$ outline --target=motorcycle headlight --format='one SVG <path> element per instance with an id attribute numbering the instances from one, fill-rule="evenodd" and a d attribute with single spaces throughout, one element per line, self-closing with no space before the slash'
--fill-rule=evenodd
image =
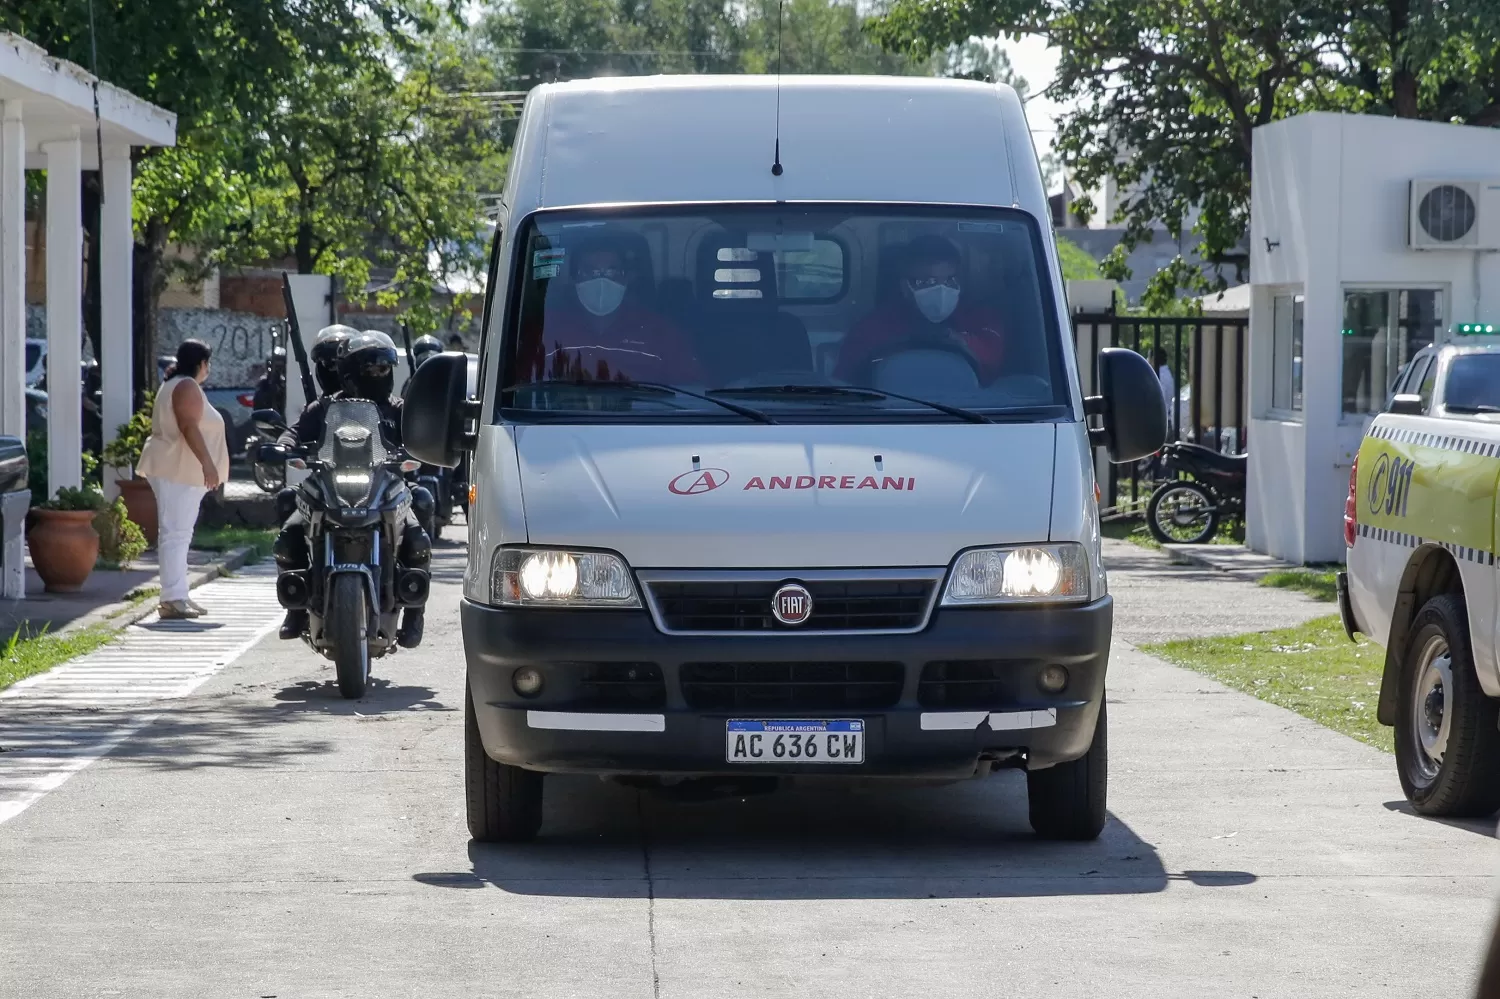
<path id="1" fill-rule="evenodd" d="M 504 606 L 628 607 L 641 606 L 631 571 L 621 557 L 612 553 L 502 548 L 496 551 L 492 561 L 491 582 L 491 602 Z"/>
<path id="2" fill-rule="evenodd" d="M 335 491 L 341 500 L 351 505 L 362 505 L 369 493 L 372 477 L 370 470 L 350 469 L 339 469 L 334 472 Z"/>
<path id="3" fill-rule="evenodd" d="M 952 568 L 942 601 L 945 606 L 1083 601 L 1089 598 L 1089 577 L 1088 560 L 1083 546 L 1075 543 L 999 547 L 971 550 L 960 555 Z"/>

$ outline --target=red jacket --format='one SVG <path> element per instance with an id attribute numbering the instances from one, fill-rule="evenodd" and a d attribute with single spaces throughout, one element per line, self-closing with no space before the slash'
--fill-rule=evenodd
<path id="1" fill-rule="evenodd" d="M 847 380 L 861 375 L 865 365 L 881 357 L 883 351 L 931 333 L 936 328 L 918 316 L 906 302 L 892 302 L 878 308 L 856 323 L 844 340 L 834 372 L 836 378 Z M 962 303 L 940 327 L 970 352 L 978 363 L 981 383 L 988 384 L 998 376 L 1004 355 L 1005 335 L 998 316 L 984 308 L 969 308 Z"/>
<path id="2" fill-rule="evenodd" d="M 548 381 L 610 380 L 676 383 L 703 381 L 703 375 L 690 340 L 669 320 L 626 302 L 602 325 L 579 307 L 548 308 L 543 330 L 531 325 L 521 334 L 519 381 Z"/>

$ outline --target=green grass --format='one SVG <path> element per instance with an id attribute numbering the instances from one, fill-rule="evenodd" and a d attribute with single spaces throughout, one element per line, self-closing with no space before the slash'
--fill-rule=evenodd
<path id="1" fill-rule="evenodd" d="M 242 547 L 250 547 L 253 551 L 250 561 L 254 562 L 270 555 L 278 530 L 272 528 L 221 527 L 210 529 L 200 529 L 195 532 L 192 544 L 194 548 L 205 551 L 223 552 Z"/>
<path id="2" fill-rule="evenodd" d="M 1104 537 L 1127 541 L 1149 549 L 1160 550 L 1161 545 L 1150 533 L 1143 520 L 1131 519 L 1120 519 L 1102 522 L 1101 531 Z"/>
<path id="3" fill-rule="evenodd" d="M 1389 753 L 1392 749 L 1392 729 L 1377 723 L 1376 712 L 1385 653 L 1380 647 L 1362 639 L 1358 644 L 1349 642 L 1336 615 L 1327 616 L 1293 628 L 1225 637 L 1179 640 L 1142 647 L 1149 653 L 1216 679 L 1227 686 L 1294 711 L 1321 724 Z"/>
<path id="4" fill-rule="evenodd" d="M 1320 601 L 1331 602 L 1336 600 L 1337 596 L 1334 570 L 1326 570 L 1315 568 L 1301 568 L 1273 572 L 1263 577 L 1258 581 L 1261 586 L 1298 590 Z"/>
<path id="5" fill-rule="evenodd" d="M 22 626 L 0 648 L 0 689 L 4 689 L 22 679 L 48 670 L 68 660 L 94 650 L 110 641 L 118 633 L 111 629 L 98 626 L 63 636 L 50 634 L 45 629 L 32 635 Z"/>

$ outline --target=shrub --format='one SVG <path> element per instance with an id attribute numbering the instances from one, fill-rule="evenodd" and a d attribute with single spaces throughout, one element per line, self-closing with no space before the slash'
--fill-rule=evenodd
<path id="1" fill-rule="evenodd" d="M 102 493 L 97 486 L 87 484 L 82 487 L 61 487 L 53 498 L 39 504 L 33 504 L 34 509 L 62 511 L 100 511 L 107 507 Z"/>
<path id="2" fill-rule="evenodd" d="M 95 518 L 93 524 L 100 537 L 99 563 L 103 568 L 127 569 L 146 550 L 147 544 L 145 537 L 139 526 L 129 519 L 123 499 L 117 498 L 113 503 L 103 509 Z"/>
<path id="3" fill-rule="evenodd" d="M 115 438 L 105 445 L 102 454 L 105 464 L 116 469 L 133 469 L 138 463 L 147 439 L 151 435 L 154 394 L 148 392 L 144 394 L 142 407 L 133 414 L 129 421 L 118 426 Z"/>

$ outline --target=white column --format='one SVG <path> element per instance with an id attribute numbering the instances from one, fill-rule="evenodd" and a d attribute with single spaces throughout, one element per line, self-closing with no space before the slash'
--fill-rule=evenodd
<path id="1" fill-rule="evenodd" d="M 24 233 L 25 171 L 24 127 L 21 118 L 21 101 L 0 101 L 0 433 L 25 437 L 25 237 Z M 0 515 L 5 527 L 0 539 L 0 596 L 14 600 L 25 596 L 24 545 L 21 522 L 25 514 L 24 492 L 0 496 Z"/>
<path id="2" fill-rule="evenodd" d="M 77 131 L 71 138 L 43 144 L 47 164 L 46 267 L 49 492 L 81 485 L 81 398 L 82 264 L 81 150 Z"/>
<path id="3" fill-rule="evenodd" d="M 106 443 L 113 439 L 117 428 L 129 420 L 133 407 L 133 288 L 132 167 L 129 147 L 105 146 L 102 170 L 103 202 L 101 209 L 100 232 L 101 354 L 99 359 L 102 382 L 102 413 L 103 433 Z M 113 498 L 118 493 L 113 470 L 105 469 L 104 478 L 107 495 Z"/>
<path id="4" fill-rule="evenodd" d="M 8 100 L 0 108 L 0 434 L 25 437 L 25 230 L 24 214 L 25 192 L 25 146 L 20 100 Z"/>

